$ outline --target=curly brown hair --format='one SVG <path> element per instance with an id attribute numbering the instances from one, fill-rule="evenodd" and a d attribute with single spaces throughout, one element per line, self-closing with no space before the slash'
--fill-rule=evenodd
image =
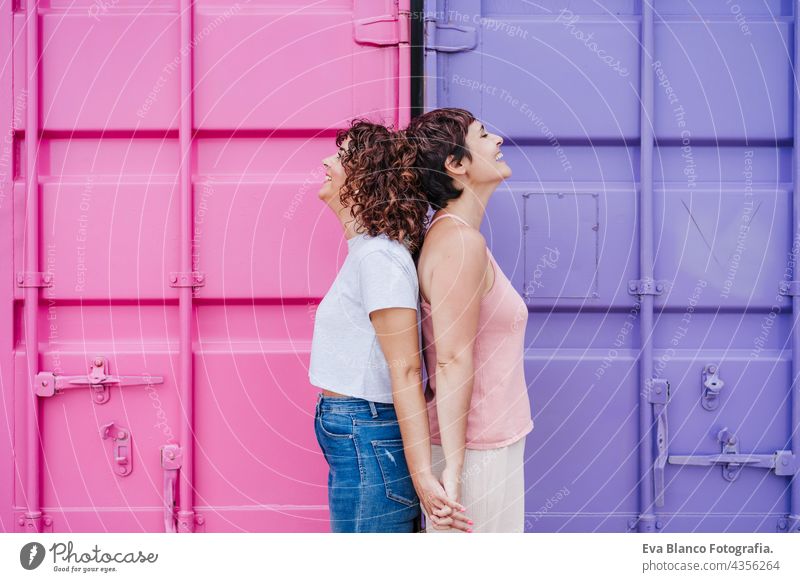
<path id="1" fill-rule="evenodd" d="M 337 131 L 336 144 L 339 148 L 346 139 L 350 139 L 347 150 L 342 154 L 340 159 L 346 175 L 345 181 L 340 190 L 340 199 L 343 206 L 350 208 L 351 215 L 367 235 L 376 236 L 383 234 L 405 245 L 416 261 L 422 245 L 429 202 L 420 193 L 418 173 L 414 171 L 416 148 L 410 146 L 404 133 L 363 119 L 355 119 L 347 129 Z"/>

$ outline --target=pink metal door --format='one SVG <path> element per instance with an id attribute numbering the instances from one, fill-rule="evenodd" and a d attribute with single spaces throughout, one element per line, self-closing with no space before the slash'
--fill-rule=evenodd
<path id="1" fill-rule="evenodd" d="M 332 150 L 335 131 L 356 115 L 402 126 L 408 115 L 408 4 L 389 0 L 267 1 L 180 0 L 99 2 L 87 0 L 31 0 L 3 5 L 0 17 L 2 53 L 12 55 L 1 70 L 0 250 L 0 376 L 2 396 L 0 467 L 0 520 L 5 531 L 327 531 L 326 466 L 315 441 L 312 420 L 315 391 L 306 380 L 315 305 L 328 288 L 347 249 L 338 223 L 315 195 L 323 176 L 320 160 Z"/>

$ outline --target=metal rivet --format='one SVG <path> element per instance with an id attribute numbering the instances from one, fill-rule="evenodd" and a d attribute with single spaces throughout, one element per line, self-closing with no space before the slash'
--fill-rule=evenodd
<path id="1" fill-rule="evenodd" d="M 177 281 L 177 277 L 176 275 L 172 275 L 171 277 L 171 281 L 172 283 L 176 283 Z"/>

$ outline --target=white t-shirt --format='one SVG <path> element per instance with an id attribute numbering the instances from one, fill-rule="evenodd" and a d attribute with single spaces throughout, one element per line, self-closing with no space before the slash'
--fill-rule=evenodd
<path id="1" fill-rule="evenodd" d="M 392 403 L 391 381 L 387 362 L 369 316 L 370 312 L 383 308 L 400 307 L 415 309 L 419 320 L 419 290 L 416 269 L 410 253 L 404 245 L 382 234 L 376 237 L 360 234 L 348 240 L 348 254 L 335 280 L 316 310 L 308 379 L 313 385 L 345 395 L 383 403 Z"/>

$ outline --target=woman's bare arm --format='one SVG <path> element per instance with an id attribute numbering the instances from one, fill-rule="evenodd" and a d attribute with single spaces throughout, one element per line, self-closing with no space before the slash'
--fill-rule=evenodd
<path id="1" fill-rule="evenodd" d="M 402 436 L 405 456 L 414 485 L 427 514 L 431 517 L 436 509 L 448 505 L 453 509 L 451 526 L 465 530 L 469 527 L 468 517 L 457 511 L 463 509 L 461 505 L 447 498 L 444 490 L 432 474 L 431 465 L 430 432 L 425 398 L 422 386 L 421 364 L 416 311 L 408 308 L 387 308 L 374 311 L 369 315 L 390 370 L 394 404 Z"/>
<path id="2" fill-rule="evenodd" d="M 436 402 L 443 451 L 446 461 L 446 471 L 451 479 L 459 477 L 464 461 L 467 419 L 473 390 L 474 368 L 473 349 L 478 326 L 487 262 L 485 241 L 478 231 L 466 228 L 457 227 L 457 232 L 441 241 L 442 253 L 432 272 L 428 297 L 432 307 L 431 312 L 435 341 L 436 361 Z M 456 485 L 457 494 L 460 499 L 460 486 Z"/>
<path id="3" fill-rule="evenodd" d="M 382 351 L 389 366 L 394 404 L 400 425 L 406 457 L 412 476 L 418 472 L 431 471 L 431 465 L 429 426 L 423 391 L 416 311 L 406 308 L 388 308 L 371 312 L 370 318 L 376 331 Z"/>

